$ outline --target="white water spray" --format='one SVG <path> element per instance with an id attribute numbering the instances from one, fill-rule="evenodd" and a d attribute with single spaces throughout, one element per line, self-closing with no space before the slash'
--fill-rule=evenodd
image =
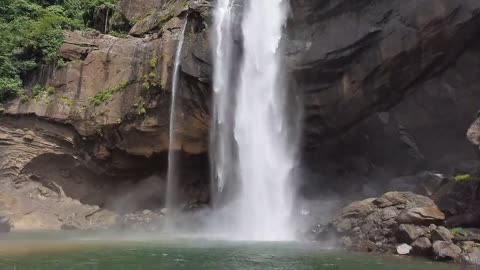
<path id="1" fill-rule="evenodd" d="M 249 0 L 244 9 L 242 26 L 243 40 L 243 57 L 238 88 L 231 85 L 231 44 L 231 12 L 231 1 L 219 0 L 217 4 L 216 17 L 217 40 L 215 67 L 215 117 L 217 128 L 216 140 L 213 144 L 216 148 L 215 164 L 217 181 L 221 191 L 224 184 L 231 181 L 228 177 L 235 175 L 239 188 L 228 212 L 233 214 L 229 226 L 232 236 L 238 239 L 268 241 L 289 240 L 293 239 L 293 229 L 290 222 L 293 202 L 293 189 L 290 185 L 291 175 L 296 164 L 295 159 L 297 141 L 288 139 L 292 133 L 287 120 L 287 100 L 285 88 L 280 80 L 281 69 L 280 56 L 280 44 L 282 37 L 282 32 L 286 19 L 286 4 L 281 0 Z M 224 122 L 232 112 L 232 105 L 227 98 L 234 95 L 236 99 L 233 120 L 234 137 L 229 133 L 228 125 L 224 128 Z M 236 154 L 229 147 L 236 144 Z M 229 169 L 236 172 L 226 173 Z"/>
<path id="2" fill-rule="evenodd" d="M 171 212 L 174 210 L 178 202 L 178 160 L 177 153 L 175 153 L 177 144 L 175 133 L 177 128 L 177 98 L 179 85 L 179 73 L 181 65 L 181 57 L 183 46 L 185 33 L 188 22 L 188 17 L 186 17 L 185 22 L 181 30 L 178 40 L 174 62 L 173 77 L 172 77 L 170 118 L 169 133 L 169 141 L 168 164 L 167 181 L 166 204 L 166 208 Z"/>
<path id="3" fill-rule="evenodd" d="M 214 181 L 212 181 L 212 198 L 215 194 L 223 192 L 227 179 L 233 177 L 234 167 L 234 146 L 231 137 L 233 128 L 232 99 L 234 95 L 232 78 L 231 74 L 232 70 L 233 39 L 232 32 L 232 12 L 233 0 L 218 0 L 214 15 L 215 42 L 214 61 L 215 72 L 214 73 L 214 98 L 211 135 L 212 147 L 213 175 Z"/>

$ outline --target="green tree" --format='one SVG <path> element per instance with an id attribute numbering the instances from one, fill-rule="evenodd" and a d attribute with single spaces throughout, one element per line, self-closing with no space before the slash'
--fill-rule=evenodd
<path id="1" fill-rule="evenodd" d="M 4 102 L 21 92 L 23 88 L 22 81 L 26 74 L 41 65 L 55 63 L 59 60 L 58 50 L 64 39 L 63 30 L 82 29 L 95 26 L 95 22 L 100 11 L 105 10 L 113 10 L 115 0 L 0 0 L 0 37 L 0 92 L 0 102 Z"/>

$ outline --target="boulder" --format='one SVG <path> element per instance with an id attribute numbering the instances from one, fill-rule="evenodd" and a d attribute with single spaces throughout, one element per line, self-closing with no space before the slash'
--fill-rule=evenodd
<path id="1" fill-rule="evenodd" d="M 456 243 L 463 251 L 467 253 L 474 249 L 475 248 L 480 248 L 480 244 L 476 243 L 473 241 L 458 241 L 460 242 L 456 242 Z"/>
<path id="2" fill-rule="evenodd" d="M 469 142 L 473 145 L 474 145 L 478 152 L 479 150 L 480 152 L 479 146 L 480 148 L 480 118 L 477 118 L 471 125 L 468 130 L 467 133 L 467 138 Z"/>
<path id="3" fill-rule="evenodd" d="M 5 215 L 1 215 L 0 218 L 0 233 L 6 233 L 10 232 L 11 228 L 10 219 L 10 217 Z"/>
<path id="4" fill-rule="evenodd" d="M 444 213 L 439 210 L 435 205 L 431 207 L 418 207 L 404 210 L 400 214 L 397 219 L 397 223 L 410 224 L 422 224 L 427 225 L 433 223 L 438 223 L 442 222 L 445 218 Z"/>
<path id="5" fill-rule="evenodd" d="M 436 259 L 441 260 L 457 260 L 461 257 L 462 251 L 460 247 L 450 242 L 442 241 L 437 241 L 433 243 L 433 248 Z"/>
<path id="6" fill-rule="evenodd" d="M 413 253 L 416 255 L 427 256 L 431 254 L 432 254 L 432 244 L 430 240 L 426 237 L 421 237 L 417 239 L 412 243 Z"/>
<path id="7" fill-rule="evenodd" d="M 382 250 L 394 252 L 396 245 L 400 243 L 410 244 L 420 237 L 430 235 L 430 229 L 426 227 L 420 226 L 429 222 L 439 222 L 443 217 L 443 213 L 440 212 L 433 201 L 427 197 L 409 192 L 389 192 L 378 198 L 372 198 L 352 203 L 343 209 L 340 215 L 327 228 L 329 229 L 320 231 L 317 233 L 327 235 L 331 233 L 336 234 L 339 238 L 348 237 L 348 248 L 351 249 L 362 246 L 361 241 L 367 240 L 375 244 L 374 251 L 378 250 Z M 400 214 L 405 212 L 409 222 L 398 223 Z M 317 239 L 323 239 L 320 235 Z M 346 246 L 344 242 L 340 244 Z"/>
<path id="8" fill-rule="evenodd" d="M 414 241 L 419 237 L 425 235 L 425 230 L 418 226 L 413 225 L 409 224 L 401 224 L 398 228 L 396 235 L 396 237 L 399 242 L 403 242 L 411 244 Z"/>
<path id="9" fill-rule="evenodd" d="M 459 230 L 455 231 L 455 232 L 453 240 L 455 242 L 469 242 L 480 243 L 480 229 L 470 228 L 462 228 Z"/>
<path id="10" fill-rule="evenodd" d="M 410 254 L 410 253 L 412 250 L 412 246 L 411 246 L 407 244 L 402 244 L 396 247 L 397 254 L 402 255 L 406 255 Z"/>
<path id="11" fill-rule="evenodd" d="M 446 228 L 442 226 L 440 226 L 431 231 L 431 238 L 433 242 L 440 241 L 442 241 L 451 242 L 454 237 L 452 233 Z"/>
<path id="12" fill-rule="evenodd" d="M 472 248 L 466 253 L 461 256 L 460 262 L 469 265 L 480 265 L 480 248 Z"/>

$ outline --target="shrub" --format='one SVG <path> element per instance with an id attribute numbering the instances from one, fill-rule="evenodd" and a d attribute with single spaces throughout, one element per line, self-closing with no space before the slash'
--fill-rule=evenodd
<path id="1" fill-rule="evenodd" d="M 453 228 L 450 230 L 453 235 L 466 235 L 467 233 L 467 232 L 464 228 L 458 227 L 454 228 Z"/>
<path id="2" fill-rule="evenodd" d="M 128 81 L 121 81 L 121 82 L 114 86 L 106 89 L 96 94 L 91 100 L 93 104 L 93 105 L 98 106 L 107 101 L 110 100 L 114 93 L 115 93 L 122 90 L 127 86 L 128 86 Z"/>
<path id="3" fill-rule="evenodd" d="M 468 174 L 464 174 L 466 175 L 458 175 L 453 178 L 457 181 L 463 182 L 466 181 L 468 181 L 472 180 L 472 176 Z"/>
<path id="4" fill-rule="evenodd" d="M 65 64 L 58 56 L 58 50 L 64 39 L 63 30 L 71 30 L 92 27 L 97 19 L 100 10 L 113 9 L 116 0 L 9 0 L 2 0 L 0 6 L 0 93 L 0 104 L 22 92 L 22 79 L 26 74 L 42 64 Z"/>

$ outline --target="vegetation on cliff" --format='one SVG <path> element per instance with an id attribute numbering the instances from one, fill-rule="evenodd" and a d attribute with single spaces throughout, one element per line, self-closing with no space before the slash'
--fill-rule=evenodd
<path id="1" fill-rule="evenodd" d="M 99 12 L 113 8 L 115 0 L 0 0 L 0 40 L 0 102 L 3 102 L 17 95 L 23 89 L 22 79 L 30 71 L 43 64 L 51 64 L 59 61 L 58 50 L 63 40 L 63 30 L 91 28 L 96 26 Z"/>

